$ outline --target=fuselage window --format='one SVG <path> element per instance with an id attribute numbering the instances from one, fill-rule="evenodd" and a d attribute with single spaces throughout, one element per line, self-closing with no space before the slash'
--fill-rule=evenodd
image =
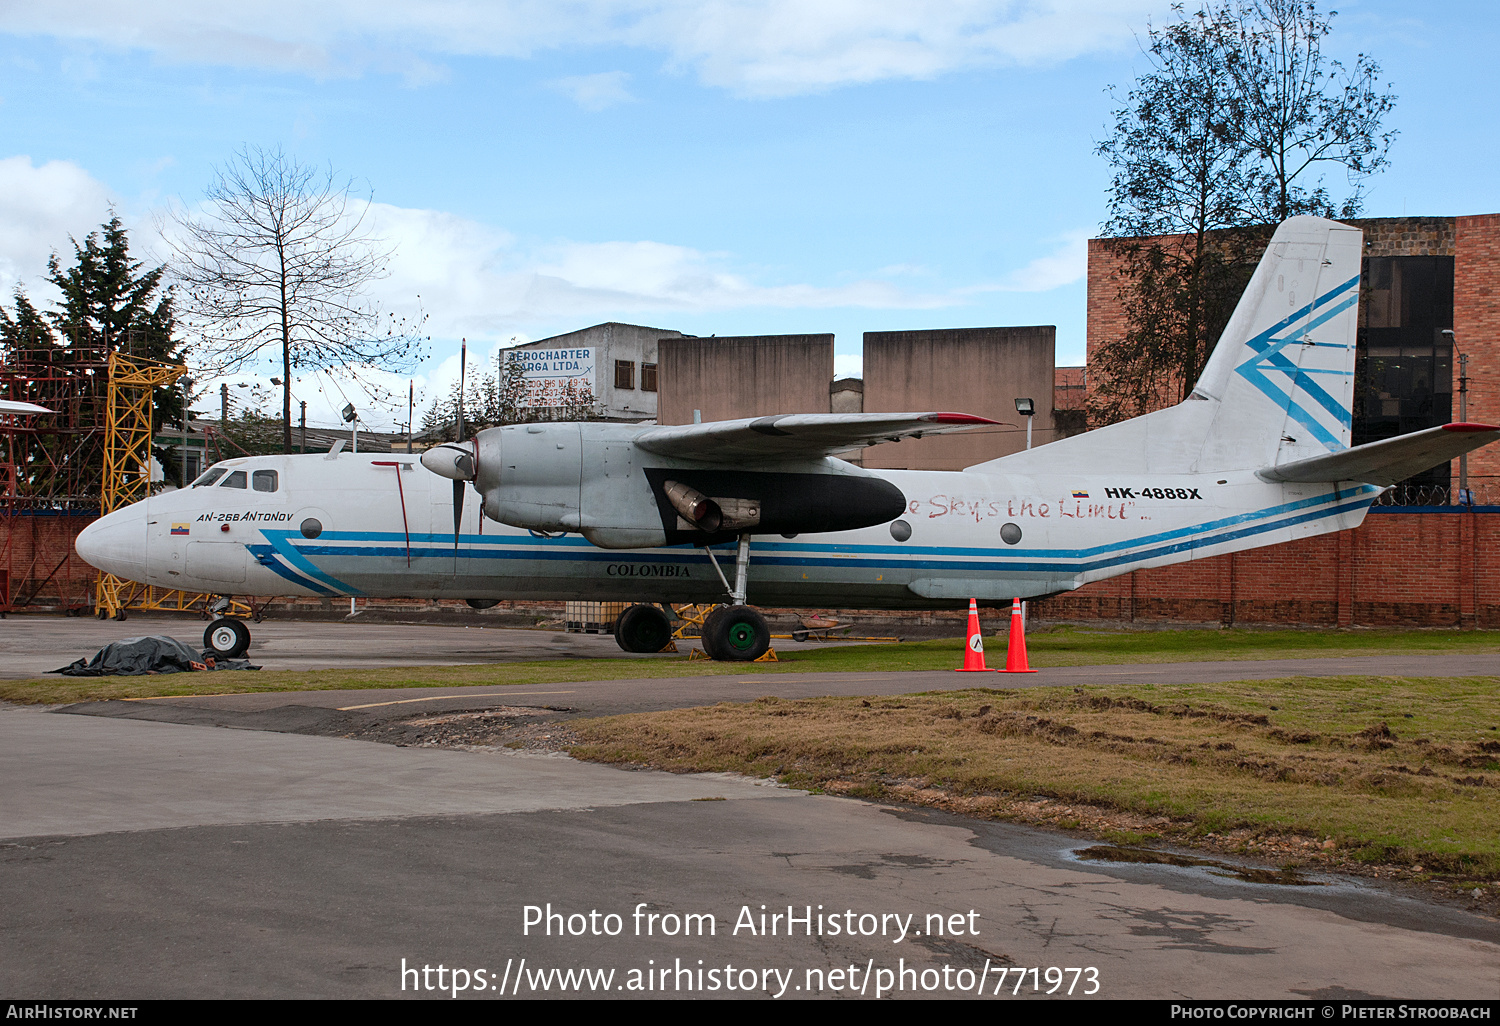
<path id="1" fill-rule="evenodd" d="M 278 474 L 276 470 L 255 470 L 252 476 L 252 489 L 261 492 L 273 492 L 277 490 L 278 484 Z"/>
<path id="2" fill-rule="evenodd" d="M 241 470 L 232 472 L 220 483 L 219 487 L 245 489 L 247 488 L 247 477 L 246 472 Z"/>
<path id="3" fill-rule="evenodd" d="M 192 487 L 204 487 L 213 485 L 216 481 L 226 473 L 226 468 L 218 467 L 211 468 L 195 481 L 193 483 Z"/>

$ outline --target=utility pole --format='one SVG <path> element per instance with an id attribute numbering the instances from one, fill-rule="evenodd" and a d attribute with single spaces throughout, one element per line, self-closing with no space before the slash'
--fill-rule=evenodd
<path id="1" fill-rule="evenodd" d="M 407 451 L 409 455 L 413 452 L 413 421 L 414 399 L 414 382 L 409 380 L 408 429 L 408 436 Z"/>
<path id="2" fill-rule="evenodd" d="M 229 418 L 229 408 L 228 383 L 222 383 L 220 388 L 221 406 L 221 428 L 227 428 L 227 422 Z"/>
<path id="3" fill-rule="evenodd" d="M 1459 353 L 1460 375 L 1459 381 L 1460 415 L 1460 421 L 1466 423 L 1467 419 L 1466 401 L 1467 397 L 1467 369 L 1468 355 L 1464 353 Z M 1472 498 L 1468 489 L 1467 466 L 1467 452 L 1460 456 L 1460 503 L 1466 505 L 1472 505 Z"/>
<path id="4" fill-rule="evenodd" d="M 186 488 L 189 483 L 189 465 L 188 442 L 190 410 L 188 409 L 191 399 L 191 379 L 183 378 L 183 408 L 181 424 L 182 428 L 182 487 Z"/>
<path id="5" fill-rule="evenodd" d="M 300 401 L 300 452 L 306 454 L 306 401 Z"/>

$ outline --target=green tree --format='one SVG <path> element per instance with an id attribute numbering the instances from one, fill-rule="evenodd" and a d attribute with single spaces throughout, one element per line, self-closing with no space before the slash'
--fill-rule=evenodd
<path id="1" fill-rule="evenodd" d="M 554 398 L 560 405 L 541 407 L 531 403 L 524 371 L 519 363 L 507 360 L 502 352 L 500 375 L 486 374 L 480 380 L 467 382 L 463 396 L 463 417 L 465 438 L 484 428 L 506 424 L 557 421 L 595 420 L 601 416 L 594 391 L 585 383 L 572 383 Z M 459 411 L 459 388 L 456 382 L 445 396 L 435 397 L 420 422 L 422 431 L 443 442 L 456 439 Z"/>
<path id="2" fill-rule="evenodd" d="M 1384 167 L 1392 133 L 1379 127 L 1396 99 L 1375 87 L 1379 66 L 1362 54 L 1349 70 L 1322 54 L 1321 42 L 1330 32 L 1332 15 L 1320 14 L 1312 0 L 1214 0 L 1189 13 L 1179 4 L 1169 25 L 1149 28 L 1144 51 L 1149 66 L 1115 111 L 1112 132 L 1095 150 L 1112 166 L 1108 220 L 1102 228 L 1121 267 L 1118 296 L 1128 321 L 1124 334 L 1097 345 L 1091 355 L 1096 385 L 1090 398 L 1090 421 L 1111 423 L 1186 398 L 1211 354 L 1270 234 L 1269 223 L 1303 212 L 1334 216 L 1333 200 L 1321 172 L 1341 166 L 1351 183 L 1338 214 L 1357 215 L 1363 179 Z"/>
<path id="3" fill-rule="evenodd" d="M 73 260 L 65 263 L 56 251 L 48 261 L 46 278 L 61 294 L 60 302 L 41 312 L 17 289 L 11 310 L 0 308 L 0 338 L 11 351 L 53 349 L 52 373 L 74 379 L 67 391 L 84 418 L 82 436 L 39 440 L 39 447 L 62 447 L 71 460 L 87 463 L 96 487 L 102 468 L 102 419 L 102 401 L 108 386 L 102 374 L 91 373 L 100 352 L 116 352 L 171 363 L 180 363 L 172 291 L 163 285 L 165 266 L 148 267 L 130 254 L 128 233 L 117 214 L 111 213 L 109 220 L 81 241 L 72 238 Z M 181 422 L 185 412 L 182 387 L 157 388 L 153 397 L 153 429 L 158 433 L 166 422 Z M 26 462 L 37 469 L 30 482 L 34 490 L 44 493 L 55 486 L 40 471 L 50 462 L 44 453 L 31 453 Z M 180 475 L 178 463 L 164 447 L 152 448 L 171 481 Z"/>
<path id="4" fill-rule="evenodd" d="M 37 310 L 21 288 L 17 287 L 13 294 L 14 312 L 0 305 L 0 344 L 10 351 L 33 349 L 52 349 L 56 347 L 56 340 L 51 330 L 51 323 L 44 313 Z"/>
<path id="5" fill-rule="evenodd" d="M 1236 36 L 1221 14 L 1205 9 L 1185 17 L 1178 8 L 1179 19 L 1162 29 L 1150 28 L 1145 54 L 1150 65 L 1115 112 L 1115 130 L 1096 149 L 1113 167 L 1106 235 L 1124 240 L 1112 247 L 1122 266 L 1120 293 L 1129 326 L 1125 335 L 1095 350 L 1096 387 L 1091 398 L 1091 419 L 1110 423 L 1181 399 L 1195 381 L 1224 322 L 1223 295 L 1236 254 L 1222 245 L 1221 230 L 1245 225 L 1252 219 L 1248 199 L 1254 191 L 1254 156 L 1242 133 L 1243 107 L 1230 71 L 1236 59 Z"/>

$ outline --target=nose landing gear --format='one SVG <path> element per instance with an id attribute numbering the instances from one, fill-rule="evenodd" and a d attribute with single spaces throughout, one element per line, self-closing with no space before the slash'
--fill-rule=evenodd
<path id="1" fill-rule="evenodd" d="M 212 651 L 216 659 L 240 659 L 248 650 L 251 640 L 250 631 L 243 621 L 228 617 L 221 617 L 211 622 L 205 631 L 204 638 L 204 647 Z"/>

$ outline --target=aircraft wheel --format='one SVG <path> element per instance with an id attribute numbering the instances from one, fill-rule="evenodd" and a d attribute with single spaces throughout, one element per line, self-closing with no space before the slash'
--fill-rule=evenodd
<path id="1" fill-rule="evenodd" d="M 671 626 L 665 612 L 656 606 L 644 604 L 635 604 L 626 608 L 617 619 L 614 631 L 617 643 L 625 652 L 640 653 L 652 653 L 661 651 L 671 640 Z"/>
<path id="2" fill-rule="evenodd" d="M 752 661 L 765 654 L 770 645 L 770 629 L 763 615 L 748 604 L 718 608 L 705 620 L 702 633 L 705 651 L 714 659 L 720 661 Z"/>
<path id="3" fill-rule="evenodd" d="M 248 650 L 251 640 L 250 632 L 243 622 L 235 618 L 222 617 L 211 622 L 204 634 L 204 646 L 213 652 L 217 659 L 236 659 L 244 656 Z"/>

